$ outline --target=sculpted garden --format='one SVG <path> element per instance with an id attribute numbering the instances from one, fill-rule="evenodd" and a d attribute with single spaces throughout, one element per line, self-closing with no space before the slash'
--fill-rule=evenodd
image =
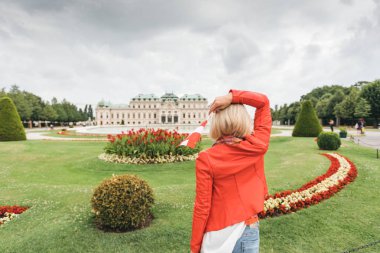
<path id="1" fill-rule="evenodd" d="M 211 146 L 213 141 L 204 134 L 194 148 L 179 145 L 190 135 L 163 129 L 134 129 L 115 135 L 108 135 L 106 139 L 94 140 L 82 138 L 78 141 L 46 140 L 24 140 L 25 135 L 15 106 L 10 98 L 0 98 L 0 252 L 188 252 L 195 187 L 194 161 L 200 151 Z M 277 136 L 284 130 L 274 129 L 265 163 L 270 196 L 266 198 L 264 211 L 260 213 L 262 227 L 260 247 L 261 252 L 343 252 L 377 240 L 379 232 L 379 160 L 374 157 L 372 149 L 363 147 L 322 129 L 311 104 L 304 103 L 292 136 Z M 380 247 L 378 243 L 359 252 L 380 252 Z"/>

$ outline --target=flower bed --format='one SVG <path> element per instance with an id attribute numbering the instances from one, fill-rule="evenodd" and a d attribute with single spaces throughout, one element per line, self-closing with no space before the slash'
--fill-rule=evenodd
<path id="1" fill-rule="evenodd" d="M 357 175 L 357 171 L 355 165 L 348 159 L 336 153 L 330 153 L 328 154 L 322 154 L 325 156 L 331 161 L 331 165 L 327 172 L 324 174 L 307 183 L 297 190 L 290 190 L 277 193 L 276 194 L 267 196 L 264 205 L 264 210 L 259 215 L 260 218 L 275 216 L 295 212 L 301 209 L 306 208 L 312 205 L 317 204 L 321 201 L 329 198 L 342 189 L 346 185 L 354 180 Z"/>
<path id="2" fill-rule="evenodd" d="M 109 162 L 122 163 L 142 164 L 151 163 L 163 163 L 184 161 L 191 160 L 195 160 L 200 149 L 200 144 L 198 143 L 194 149 L 184 146 L 178 146 L 189 134 L 181 134 L 175 131 L 171 131 L 160 129 L 156 130 L 152 129 L 146 129 L 142 128 L 136 131 L 132 129 L 126 133 L 122 132 L 121 134 L 113 135 L 108 135 L 108 142 L 105 148 L 105 153 L 99 155 L 99 159 Z"/>
<path id="3" fill-rule="evenodd" d="M 1 225 L 17 217 L 26 210 L 28 209 L 28 207 L 12 206 L 0 206 L 0 225 Z"/>

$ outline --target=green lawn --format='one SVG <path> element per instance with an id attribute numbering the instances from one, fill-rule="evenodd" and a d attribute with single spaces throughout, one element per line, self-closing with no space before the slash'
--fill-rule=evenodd
<path id="1" fill-rule="evenodd" d="M 271 130 L 271 134 L 278 134 L 282 132 L 281 130 L 272 128 Z"/>
<path id="2" fill-rule="evenodd" d="M 0 226 L 0 252 L 189 252 L 189 246 L 195 185 L 194 161 L 179 163 L 155 165 L 133 165 L 109 164 L 97 159 L 97 155 L 101 153 L 104 143 L 90 142 L 28 141 L 24 142 L 0 142 L 0 205 L 27 205 L 32 207 L 16 220 Z M 360 147 L 350 143 L 344 143 L 345 146 L 338 151 L 353 161 L 358 167 L 358 178 L 335 196 L 319 204 L 292 214 L 274 218 L 269 218 L 260 222 L 261 253 L 272 252 L 342 252 L 380 239 L 380 160 L 376 159 L 373 150 Z M 155 219 L 150 227 L 138 231 L 126 233 L 106 233 L 98 230 L 93 226 L 90 203 L 91 192 L 102 180 L 117 174 L 136 174 L 148 181 L 153 188 L 156 198 L 154 210 Z M 329 166 L 329 160 L 320 155 L 313 138 L 273 137 L 266 158 L 266 173 L 270 193 L 283 190 L 296 188 L 326 171 Z M 380 244 L 358 252 L 380 252 Z M 203 139 L 204 148 L 211 144 L 211 140 Z"/>

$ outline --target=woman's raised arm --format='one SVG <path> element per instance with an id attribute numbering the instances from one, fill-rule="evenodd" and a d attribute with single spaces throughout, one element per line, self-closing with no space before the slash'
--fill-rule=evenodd
<path id="1" fill-rule="evenodd" d="M 249 105 L 255 107 L 256 109 L 254 120 L 254 125 L 252 134 L 245 135 L 246 140 L 253 145 L 249 149 L 256 153 L 265 153 L 268 149 L 271 130 L 272 122 L 269 99 L 264 94 L 256 92 L 230 89 L 229 93 L 233 94 L 232 95 L 232 103 L 236 103 Z"/>

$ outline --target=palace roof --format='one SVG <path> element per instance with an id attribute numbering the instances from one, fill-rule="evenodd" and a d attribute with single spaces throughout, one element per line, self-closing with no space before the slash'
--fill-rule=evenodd
<path id="1" fill-rule="evenodd" d="M 182 100 L 206 100 L 206 98 L 204 98 L 204 97 L 197 93 L 198 94 L 185 94 L 179 99 Z"/>
<path id="2" fill-rule="evenodd" d="M 138 100 L 139 101 L 148 101 L 159 100 L 159 98 L 153 94 L 143 94 L 141 93 L 136 96 L 132 98 L 132 101 Z"/>
<path id="3" fill-rule="evenodd" d="M 153 94 L 143 94 L 141 93 L 131 99 L 131 101 L 162 101 L 162 102 L 171 100 L 177 102 L 179 101 L 177 100 L 188 101 L 198 101 L 202 100 L 204 101 L 208 100 L 201 95 L 197 93 L 198 94 L 185 94 L 180 98 L 172 92 L 171 93 L 167 92 L 165 94 L 160 97 L 160 98 Z M 109 102 L 102 100 L 98 103 L 98 107 L 114 109 L 122 109 L 129 108 L 131 107 L 127 104 L 112 104 L 108 101 Z"/>

